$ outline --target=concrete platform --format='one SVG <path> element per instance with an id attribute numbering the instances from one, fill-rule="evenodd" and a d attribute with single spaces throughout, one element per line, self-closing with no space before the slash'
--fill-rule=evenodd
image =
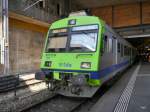
<path id="1" fill-rule="evenodd" d="M 140 63 L 134 66 L 126 72 L 120 80 L 107 92 L 103 95 L 95 105 L 91 108 L 90 112 L 150 112 L 150 73 L 150 63 Z"/>
<path id="2" fill-rule="evenodd" d="M 150 63 L 142 63 L 142 65 L 137 76 L 134 89 L 133 90 L 132 94 L 127 110 L 127 112 L 150 112 Z"/>

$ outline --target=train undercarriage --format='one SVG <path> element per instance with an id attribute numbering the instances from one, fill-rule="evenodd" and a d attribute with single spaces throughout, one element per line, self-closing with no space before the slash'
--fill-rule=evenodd
<path id="1" fill-rule="evenodd" d="M 72 73 L 60 73 L 60 75 L 59 80 L 55 79 L 53 75 L 54 74 L 44 74 L 44 72 L 39 72 L 35 74 L 36 78 L 36 79 L 41 80 L 45 80 L 46 83 L 49 90 L 55 93 L 70 97 L 91 97 L 95 94 L 99 87 L 100 86 L 95 86 L 89 85 L 88 80 L 89 80 L 89 76 L 85 74 L 76 75 L 72 75 Z"/>

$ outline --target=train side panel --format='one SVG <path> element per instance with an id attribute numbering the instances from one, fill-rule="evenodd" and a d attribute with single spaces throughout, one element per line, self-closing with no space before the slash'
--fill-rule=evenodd
<path id="1" fill-rule="evenodd" d="M 115 33 L 107 26 L 103 35 L 103 41 L 104 45 L 103 53 L 100 60 L 100 72 L 101 80 L 103 83 L 111 78 L 119 72 L 124 70 L 125 69 L 130 65 L 131 65 L 134 59 L 132 51 L 133 47 L 126 41 L 120 37 Z"/>

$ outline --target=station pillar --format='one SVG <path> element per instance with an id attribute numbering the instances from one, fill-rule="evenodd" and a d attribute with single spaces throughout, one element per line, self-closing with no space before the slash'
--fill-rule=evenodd
<path id="1" fill-rule="evenodd" d="M 9 32 L 8 27 L 9 29 L 8 22 L 8 0 L 0 0 L 0 53 L 1 51 L 0 56 L 1 64 L 3 65 L 4 69 L 4 71 L 3 69 L 5 75 L 8 75 L 9 73 Z"/>

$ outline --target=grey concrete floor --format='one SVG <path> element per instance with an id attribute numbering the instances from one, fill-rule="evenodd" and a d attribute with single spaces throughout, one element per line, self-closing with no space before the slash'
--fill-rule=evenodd
<path id="1" fill-rule="evenodd" d="M 124 91 L 127 86 L 128 82 L 129 82 L 131 77 L 134 75 L 135 75 L 135 70 L 137 74 L 136 79 L 134 84 L 133 89 L 131 92 L 131 97 L 129 97 L 129 102 L 124 102 L 127 103 L 127 107 L 126 107 L 120 111 L 117 112 L 150 112 L 150 76 L 150 63 L 141 63 L 141 65 L 139 69 L 137 71 L 136 69 L 138 65 L 135 65 L 131 68 L 125 73 L 123 75 L 119 81 L 115 84 L 114 85 L 111 89 L 106 92 L 99 100 L 90 110 L 90 112 L 114 112 L 115 108 L 116 107 L 118 103 L 120 98 L 122 95 Z"/>

